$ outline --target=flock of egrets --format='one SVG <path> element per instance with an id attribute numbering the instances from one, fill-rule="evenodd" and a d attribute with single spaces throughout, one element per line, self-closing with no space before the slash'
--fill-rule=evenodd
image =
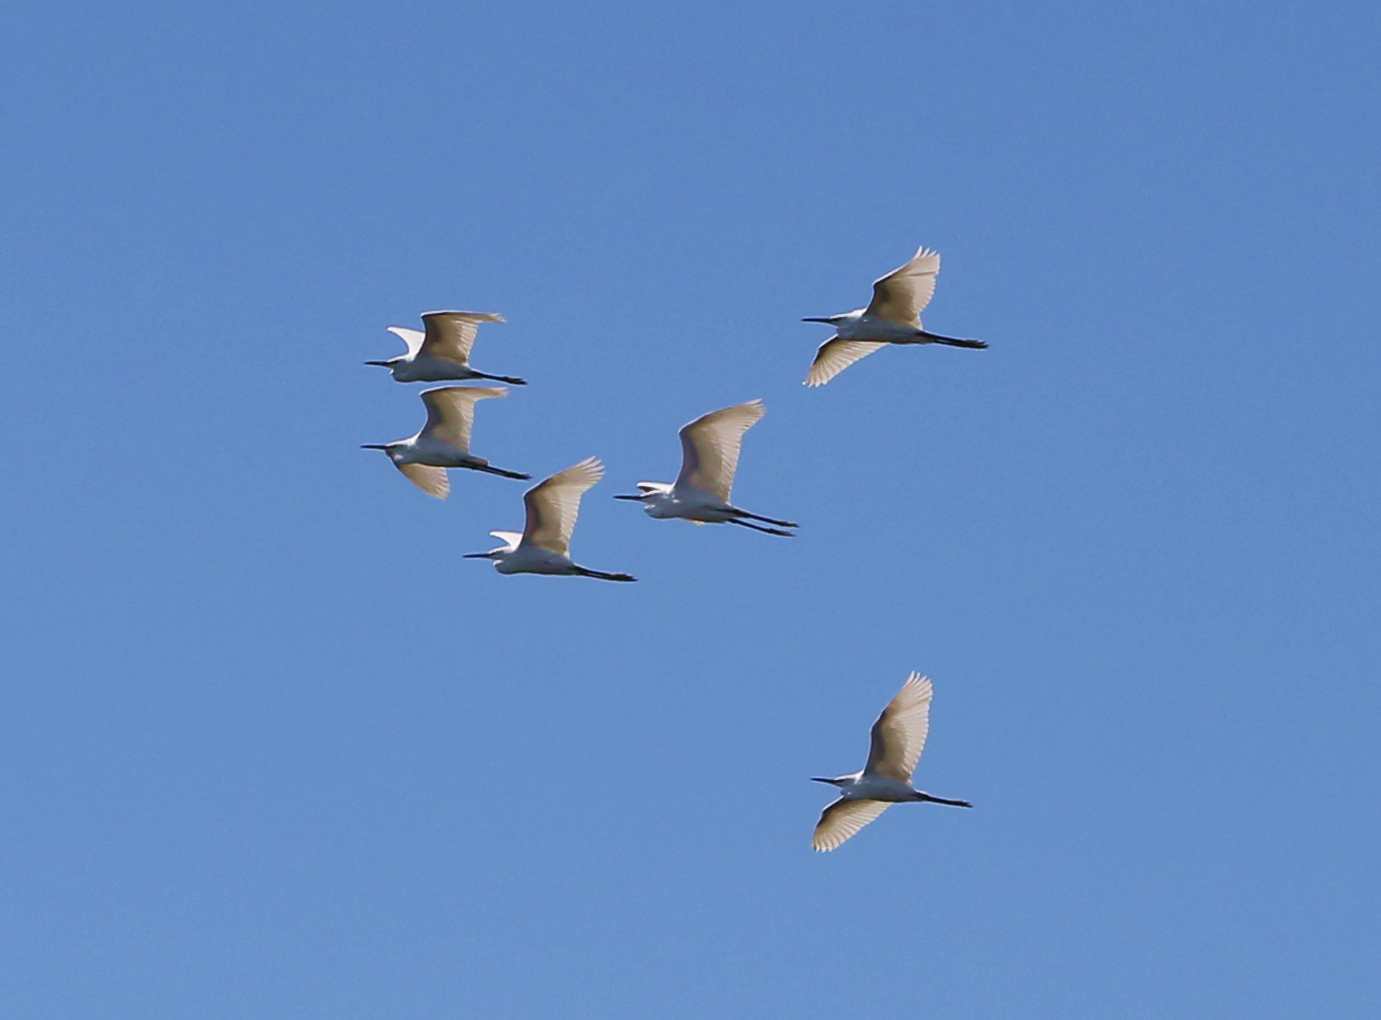
<path id="1" fill-rule="evenodd" d="M 730 497 L 744 435 L 766 413 L 762 400 L 754 400 L 704 414 L 681 428 L 682 465 L 674 482 L 637 482 L 638 493 L 614 497 L 640 502 L 646 514 L 657 519 L 679 518 L 698 524 L 726 523 L 777 536 L 792 537 L 796 523 L 753 513 L 734 505 Z M 896 802 L 928 802 L 969 807 L 967 802 L 936 797 L 912 787 L 911 779 L 927 736 L 932 682 L 914 672 L 873 724 L 868 762 L 858 773 L 814 780 L 836 786 L 841 794 L 821 815 L 811 842 L 817 851 L 834 850 Z M 933 295 L 940 266 L 939 253 L 922 247 L 910 261 L 875 281 L 869 306 L 840 314 L 802 320 L 833 325 L 835 332 L 817 351 L 805 381 L 808 387 L 821 387 L 852 364 L 887 345 L 939 344 L 970 349 L 986 348 L 984 341 L 941 336 L 922 329 L 919 316 Z M 602 478 L 605 467 L 593 456 L 550 476 L 523 494 L 526 514 L 523 532 L 492 531 L 502 546 L 466 557 L 492 560 L 497 572 L 580 576 L 624 583 L 637 580 L 627 573 L 594 570 L 573 563 L 569 547 L 583 494 Z M 443 386 L 421 392 L 428 418 L 417 434 L 387 443 L 363 445 L 384 452 L 403 476 L 427 494 L 444 500 L 449 493 L 448 469 L 463 468 L 526 481 L 530 475 L 494 466 L 469 450 L 477 401 L 508 396 L 508 388 L 491 386 Z M 423 313 L 424 331 L 389 326 L 408 348 L 404 354 L 366 364 L 387 367 L 398 382 L 486 381 L 525 385 L 522 378 L 484 373 L 471 367 L 470 356 L 480 324 L 505 322 L 501 315 L 492 312 L 440 311 Z"/>

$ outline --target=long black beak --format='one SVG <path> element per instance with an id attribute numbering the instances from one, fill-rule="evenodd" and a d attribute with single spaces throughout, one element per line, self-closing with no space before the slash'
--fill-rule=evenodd
<path id="1" fill-rule="evenodd" d="M 626 495 L 621 494 L 613 496 L 613 498 L 621 500 L 638 501 L 642 501 L 647 498 L 646 494 L 634 495 Z"/>
<path id="2" fill-rule="evenodd" d="M 828 324 L 832 324 L 832 320 L 827 317 L 804 317 L 800 320 L 803 322 L 815 322 Z"/>
<path id="3" fill-rule="evenodd" d="M 387 446 L 384 444 L 361 444 L 360 448 L 365 449 L 382 450 L 386 450 Z"/>
<path id="4" fill-rule="evenodd" d="M 462 558 L 468 558 L 487 559 L 491 558 L 491 554 L 487 552 L 462 554 Z"/>
<path id="5" fill-rule="evenodd" d="M 386 367 L 391 367 L 389 361 L 368 361 L 364 362 L 364 365 Z"/>
<path id="6" fill-rule="evenodd" d="M 834 780 L 830 778 L 818 777 L 811 777 L 811 781 L 812 781 L 834 785 Z"/>

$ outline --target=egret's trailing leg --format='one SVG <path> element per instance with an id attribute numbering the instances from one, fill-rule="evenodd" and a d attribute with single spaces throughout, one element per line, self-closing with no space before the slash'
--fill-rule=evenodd
<path id="1" fill-rule="evenodd" d="M 782 529 L 769 527 L 765 527 L 739 519 L 731 519 L 726 522 L 735 525 L 751 529 L 763 533 L 786 537 L 795 537 L 795 533 Z"/>
<path id="2" fill-rule="evenodd" d="M 579 576 L 618 582 L 632 582 L 638 579 L 630 574 L 620 572 L 606 572 L 576 566 L 575 573 Z"/>
<path id="3" fill-rule="evenodd" d="M 532 477 L 530 474 L 512 471 L 486 464 L 474 466 L 477 470 L 507 478 L 519 480 L 528 480 Z"/>
<path id="4" fill-rule="evenodd" d="M 989 345 L 984 341 L 980 340 L 949 337 L 922 331 L 922 336 L 925 342 L 928 342 L 969 349 L 987 349 Z"/>
<path id="5" fill-rule="evenodd" d="M 918 791 L 916 800 L 924 802 L 935 803 L 965 808 L 973 808 L 972 803 L 962 800 L 942 798 Z"/>
<path id="6" fill-rule="evenodd" d="M 756 514 L 736 508 L 734 508 L 734 512 L 740 517 L 758 521 L 774 525 L 785 528 L 794 528 L 799 527 L 798 523 L 776 519 Z"/>

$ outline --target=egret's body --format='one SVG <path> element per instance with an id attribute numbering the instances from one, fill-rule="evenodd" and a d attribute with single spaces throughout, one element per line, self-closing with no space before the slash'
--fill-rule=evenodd
<path id="1" fill-rule="evenodd" d="M 933 796 L 912 786 L 912 776 L 927 738 L 933 686 L 930 680 L 914 671 L 872 726 L 868 763 L 858 772 L 832 778 L 815 777 L 813 781 L 831 784 L 839 788 L 839 798 L 824 810 L 815 829 L 812 842 L 814 849 L 823 852 L 834 850 L 879 816 L 893 803 L 928 802 L 971 808 L 971 803 Z"/>
<path id="2" fill-rule="evenodd" d="M 495 467 L 483 458 L 473 455 L 469 450 L 476 401 L 483 399 L 505 397 L 509 391 L 501 387 L 456 387 L 431 388 L 419 394 L 428 412 L 426 424 L 413 436 L 383 444 L 364 444 L 362 448 L 382 450 L 406 478 L 429 495 L 445 500 L 449 493 L 448 468 L 465 468 L 526 481 L 531 475 Z"/>
<path id="3" fill-rule="evenodd" d="M 867 307 L 831 316 L 806 318 L 802 321 L 827 323 L 835 327 L 835 334 L 818 349 L 805 383 L 809 387 L 822 386 L 855 362 L 889 344 L 936 344 L 982 350 L 988 346 L 984 341 L 949 337 L 931 333 L 922 328 L 919 316 L 933 295 L 940 267 L 940 253 L 921 247 L 910 261 L 873 282 L 874 297 Z"/>
<path id="4" fill-rule="evenodd" d="M 523 533 L 500 531 L 490 532 L 504 544 L 488 552 L 465 554 L 465 558 L 487 559 L 493 561 L 495 569 L 502 574 L 534 573 L 538 574 L 589 577 L 606 580 L 627 582 L 637 580 L 629 574 L 594 570 L 575 564 L 570 557 L 570 541 L 584 493 L 601 479 L 605 469 L 597 458 L 590 457 L 549 477 L 524 493 L 526 517 Z"/>
<path id="5" fill-rule="evenodd" d="M 731 501 L 731 492 L 744 434 L 766 414 L 762 400 L 751 401 L 708 413 L 685 425 L 679 432 L 683 449 L 683 463 L 675 483 L 642 481 L 637 483 L 639 495 L 620 495 L 615 498 L 641 502 L 646 515 L 658 519 L 680 518 L 699 524 L 729 523 L 776 535 L 791 536 L 792 532 L 782 529 L 798 527 L 795 523 L 761 516 L 734 506 Z M 762 527 L 748 522 L 761 521 L 777 527 Z"/>
<path id="6" fill-rule="evenodd" d="M 390 368 L 393 378 L 400 382 L 426 382 L 482 379 L 524 385 L 526 380 L 515 377 L 489 374 L 470 368 L 469 360 L 479 325 L 483 323 L 504 323 L 504 317 L 498 313 L 461 311 L 435 311 L 421 314 L 426 332 L 391 325 L 388 330 L 403 340 L 407 348 L 404 354 L 387 360 L 369 361 L 365 364 Z"/>

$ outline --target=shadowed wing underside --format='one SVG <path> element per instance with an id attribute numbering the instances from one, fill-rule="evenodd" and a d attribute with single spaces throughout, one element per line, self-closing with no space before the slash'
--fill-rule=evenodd
<path id="1" fill-rule="evenodd" d="M 816 826 L 812 839 L 812 848 L 820 852 L 827 852 L 836 849 L 863 828 L 879 817 L 891 805 L 887 802 L 868 800 L 848 800 L 840 798 L 825 808 Z"/>
<path id="2" fill-rule="evenodd" d="M 570 538 L 577 520 L 583 494 L 603 477 L 604 467 L 596 457 L 590 457 L 549 477 L 525 493 L 526 521 L 521 543 L 539 547 L 564 556 L 569 556 Z"/>
<path id="3" fill-rule="evenodd" d="M 683 426 L 679 433 L 683 448 L 683 463 L 675 484 L 679 487 L 687 486 L 712 494 L 725 504 L 729 502 L 744 435 L 765 413 L 765 406 L 759 398 L 742 404 L 710 412 Z"/>

